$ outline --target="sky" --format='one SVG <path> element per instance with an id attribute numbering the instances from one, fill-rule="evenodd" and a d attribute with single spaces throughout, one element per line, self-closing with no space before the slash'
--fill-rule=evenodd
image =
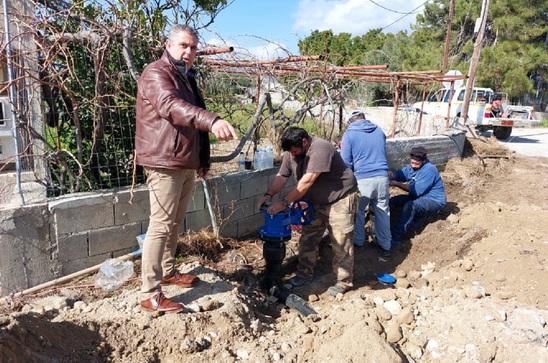
<path id="1" fill-rule="evenodd" d="M 363 35 L 371 29 L 382 28 L 385 33 L 395 33 L 401 30 L 410 31 L 410 25 L 414 23 L 417 14 L 423 11 L 426 0 L 260 0 L 235 0 L 232 4 L 220 13 L 209 28 L 200 30 L 201 35 L 208 44 L 219 46 L 227 45 L 232 46 L 238 51 L 247 52 L 262 59 L 272 59 L 298 54 L 298 41 L 307 37 L 315 30 L 321 31 L 330 29 L 336 34 L 344 32 L 357 36 Z"/>

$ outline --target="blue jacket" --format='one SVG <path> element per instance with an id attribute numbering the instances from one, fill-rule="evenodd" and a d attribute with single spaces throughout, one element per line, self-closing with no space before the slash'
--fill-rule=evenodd
<path id="1" fill-rule="evenodd" d="M 413 170 L 409 164 L 405 166 L 405 167 L 394 172 L 394 180 L 401 182 L 407 182 L 409 186 L 409 194 L 413 199 L 422 198 L 432 200 L 443 206 L 446 204 L 446 195 L 441 177 L 436 167 L 427 159 L 421 168 L 417 171 Z"/>
<path id="2" fill-rule="evenodd" d="M 361 179 L 379 176 L 388 176 L 389 168 L 386 155 L 386 136 L 380 127 L 368 120 L 359 120 L 349 125 L 342 138 L 340 154 L 348 168 L 354 172 L 356 179 Z"/>

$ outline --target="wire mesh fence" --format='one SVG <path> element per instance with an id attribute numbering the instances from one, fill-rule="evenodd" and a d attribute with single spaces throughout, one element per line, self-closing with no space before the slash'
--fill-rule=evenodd
<path id="1" fill-rule="evenodd" d="M 163 50 L 164 31 L 174 22 L 194 24 L 194 12 L 183 4 L 166 3 L 170 16 L 153 17 L 158 8 L 151 4 L 104 3 L 99 1 L 57 3 L 27 0 L 27 6 L 10 8 L 10 23 L 17 25 L 9 37 L 14 50 L 12 55 L 5 51 L 8 44 L 2 44 L 5 56 L 0 63 L 4 70 L 7 66 L 6 58 L 14 60 L 12 69 L 14 77 L 1 84 L 0 95 L 9 96 L 21 142 L 13 156 L 2 159 L 5 169 L 15 157 L 25 161 L 27 169 L 36 169 L 37 163 L 42 163 L 44 172 L 36 176 L 46 187 L 49 196 L 122 187 L 143 183 L 145 178 L 142 168 L 134 164 L 135 102 L 137 78 L 146 65 L 159 57 Z M 228 51 L 216 51 L 202 41 L 195 69 L 209 109 L 233 124 L 242 136 L 247 135 L 246 153 L 251 154 L 263 138 L 276 148 L 282 130 L 291 125 L 301 125 L 317 135 L 337 143 L 344 128 L 344 115 L 348 107 L 363 107 L 382 99 L 387 106 L 394 101 L 394 92 L 413 99 L 412 91 L 399 89 L 394 83 L 405 85 L 402 74 L 391 74 L 386 71 L 387 65 L 354 66 L 350 68 L 330 66 L 319 56 L 277 58 L 269 61 L 258 60 L 244 48 L 232 48 Z M 229 168 L 216 167 L 217 172 L 233 171 Z M 9 87 L 15 85 L 18 92 L 10 94 Z M 212 20 L 222 7 L 210 13 Z M 225 157 L 223 163 L 229 165 Z"/>

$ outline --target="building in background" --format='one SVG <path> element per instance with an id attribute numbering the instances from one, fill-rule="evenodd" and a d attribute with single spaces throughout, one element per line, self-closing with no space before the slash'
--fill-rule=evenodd
<path id="1" fill-rule="evenodd" d="M 34 16 L 34 8 L 28 0 L 0 2 L 0 13 L 2 17 L 0 24 L 0 177 L 0 205 L 8 205 L 12 203 L 25 204 L 31 199 L 35 202 L 38 195 L 43 194 L 39 199 L 45 199 L 45 190 L 36 183 L 45 172 L 44 164 L 41 158 L 34 156 L 42 154 L 43 145 L 39 138 L 31 137 L 31 134 L 38 135 L 43 134 L 43 125 L 41 107 L 41 93 L 39 80 L 38 54 L 36 46 L 36 31 L 28 21 Z M 3 3 L 8 3 L 8 8 L 4 10 Z M 30 198 L 24 198 L 27 193 Z"/>

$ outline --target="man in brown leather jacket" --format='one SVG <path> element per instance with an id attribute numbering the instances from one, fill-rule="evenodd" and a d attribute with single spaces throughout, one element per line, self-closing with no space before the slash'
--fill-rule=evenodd
<path id="1" fill-rule="evenodd" d="M 206 178 L 209 170 L 209 143 L 208 132 L 212 132 L 219 140 L 226 140 L 237 137 L 235 130 L 227 121 L 206 110 L 204 100 L 192 74 L 186 74 L 191 68 L 196 57 L 198 41 L 198 34 L 194 29 L 185 25 L 175 25 L 171 28 L 166 44 L 166 48 L 161 58 L 146 67 L 139 79 L 136 106 L 136 129 L 135 144 L 136 162 L 145 169 L 149 191 L 151 214 L 142 253 L 142 269 L 141 308 L 146 311 L 166 313 L 174 313 L 182 311 L 184 306 L 165 297 L 161 290 L 161 285 L 172 284 L 187 287 L 195 286 L 200 280 L 195 276 L 181 274 L 175 266 L 175 255 L 179 233 L 179 227 L 185 217 L 188 205 L 193 193 L 196 173 L 199 177 Z"/>

